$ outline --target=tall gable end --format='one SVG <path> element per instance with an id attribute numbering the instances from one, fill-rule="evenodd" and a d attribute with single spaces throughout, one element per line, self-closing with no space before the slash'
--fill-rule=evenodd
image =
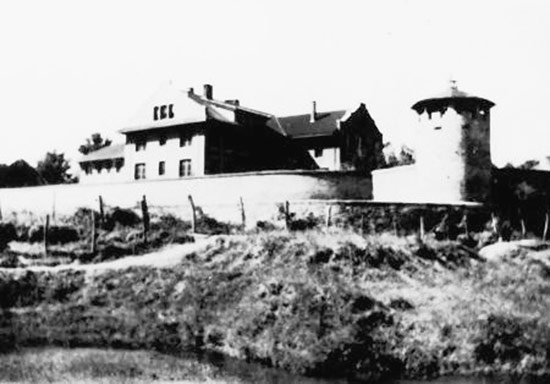
<path id="1" fill-rule="evenodd" d="M 185 124 L 202 122 L 206 121 L 207 117 L 205 107 L 190 96 L 189 91 L 183 91 L 176 88 L 171 85 L 165 85 L 159 89 L 141 106 L 133 117 L 121 131 L 123 133 L 127 133 L 149 129 Z"/>

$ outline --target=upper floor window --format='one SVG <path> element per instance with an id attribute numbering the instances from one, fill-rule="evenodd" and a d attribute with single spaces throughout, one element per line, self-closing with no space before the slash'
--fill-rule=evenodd
<path id="1" fill-rule="evenodd" d="M 139 164 L 135 164 L 135 168 L 134 179 L 136 180 L 145 179 L 146 177 L 146 172 L 145 163 L 137 163 Z"/>
<path id="2" fill-rule="evenodd" d="M 135 142 L 135 146 L 136 152 L 145 150 L 146 148 L 146 140 L 144 139 L 139 139 Z"/>
<path id="3" fill-rule="evenodd" d="M 155 106 L 153 110 L 153 118 L 155 121 L 158 120 L 162 120 L 168 118 L 173 118 L 174 116 L 173 104 L 171 104 L 167 105 Z"/>
<path id="4" fill-rule="evenodd" d="M 159 145 L 161 146 L 165 145 L 167 140 L 166 135 L 161 135 L 159 138 Z"/>
<path id="5" fill-rule="evenodd" d="M 323 149 L 321 148 L 316 148 L 314 151 L 314 155 L 316 158 L 321 157 L 322 157 L 323 153 Z"/>
<path id="6" fill-rule="evenodd" d="M 186 133 L 180 135 L 180 147 L 190 146 L 192 142 L 192 135 L 188 133 Z"/>
<path id="7" fill-rule="evenodd" d="M 165 174 L 165 161 L 160 161 L 158 165 L 158 172 L 159 176 L 161 176 Z"/>
<path id="8" fill-rule="evenodd" d="M 190 176 L 192 175 L 191 160 L 189 159 L 182 159 L 184 160 L 180 160 L 179 169 L 179 176 L 181 177 Z"/>

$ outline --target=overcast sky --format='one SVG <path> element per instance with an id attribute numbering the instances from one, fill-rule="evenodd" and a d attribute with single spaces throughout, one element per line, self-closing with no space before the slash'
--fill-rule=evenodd
<path id="1" fill-rule="evenodd" d="M 492 141 L 493 161 L 497 166 L 550 154 L 550 114 L 547 107 L 550 97 L 550 8 L 545 1 L 462 0 L 298 1 L 203 1 L 13 1 L 0 2 L 0 162 L 8 163 L 22 157 L 33 165 L 48 151 L 57 150 L 76 160 L 77 148 L 91 133 L 98 132 L 119 141 L 117 133 L 157 88 L 167 82 L 201 90 L 203 82 L 213 84 L 215 98 L 239 98 L 243 105 L 281 115 L 308 112 L 313 99 L 320 110 L 355 108 L 364 101 L 387 141 L 414 144 L 416 117 L 410 106 L 417 100 L 442 90 L 453 77 L 460 89 L 493 100 L 497 105 L 492 111 Z"/>

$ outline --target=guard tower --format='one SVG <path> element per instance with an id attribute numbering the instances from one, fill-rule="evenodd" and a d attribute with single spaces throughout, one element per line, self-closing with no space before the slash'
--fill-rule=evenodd
<path id="1" fill-rule="evenodd" d="M 424 184 L 434 194 L 445 200 L 452 201 L 485 202 L 489 200 L 491 187 L 490 116 L 490 109 L 496 104 L 486 99 L 468 94 L 458 89 L 455 81 L 451 81 L 450 87 L 444 92 L 436 96 L 418 101 L 411 107 L 419 114 L 419 128 L 416 155 L 417 181 Z"/>

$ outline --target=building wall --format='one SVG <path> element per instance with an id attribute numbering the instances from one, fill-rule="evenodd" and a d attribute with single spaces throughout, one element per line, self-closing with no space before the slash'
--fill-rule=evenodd
<path id="1" fill-rule="evenodd" d="M 341 169 L 340 158 L 340 148 L 329 148 L 312 149 L 308 150 L 309 154 L 314 160 L 319 168 L 329 170 L 335 171 Z M 318 151 L 321 151 L 320 156 Z"/>
<path id="2" fill-rule="evenodd" d="M 418 175 L 418 182 L 431 186 L 427 190 L 430 195 L 439 194 L 441 199 L 456 201 L 484 201 L 488 199 L 491 187 L 490 130 L 490 118 L 488 110 L 481 114 L 479 110 L 462 110 L 458 112 L 453 106 L 433 112 L 424 111 L 419 117 L 418 138 L 416 152 L 416 167 Z"/>
<path id="3" fill-rule="evenodd" d="M 192 196 L 196 205 L 209 215 L 218 219 L 236 222 L 241 221 L 240 203 L 242 199 L 246 209 L 247 220 L 251 223 L 261 220 L 269 220 L 278 214 L 277 207 L 286 201 L 299 202 L 299 201 L 337 199 L 368 199 L 372 197 L 372 185 L 370 177 L 350 172 L 306 171 L 271 171 L 196 177 L 177 179 L 135 182 L 96 184 L 77 184 L 5 189 L 0 189 L 0 203 L 3 216 L 6 220 L 13 216 L 21 218 L 30 216 L 41 220 L 45 214 L 54 214 L 58 217 L 72 214 L 80 207 L 98 208 L 99 195 L 107 205 L 127 208 L 138 207 L 137 203 L 145 194 L 151 207 L 164 210 L 188 219 L 190 215 L 188 196 Z"/>
<path id="4" fill-rule="evenodd" d="M 79 175 L 79 183 L 83 184 L 98 183 L 112 183 L 121 182 L 125 180 L 125 169 L 123 165 L 122 167 L 117 170 L 114 166 L 109 169 L 105 169 L 105 168 L 100 171 L 94 168 L 91 169 L 89 175 L 83 170 L 81 168 Z"/>
<path id="5" fill-rule="evenodd" d="M 179 178 L 179 165 L 181 160 L 187 159 L 191 160 L 192 176 L 200 176 L 205 174 L 205 137 L 199 126 L 190 125 L 177 128 L 163 130 L 159 129 L 142 133 L 136 133 L 128 134 L 125 152 L 124 180 L 129 181 L 135 180 L 135 165 L 141 163 L 145 164 L 146 172 L 145 180 L 161 180 Z M 180 147 L 180 134 L 190 134 L 191 140 L 191 145 Z M 141 139 L 146 139 L 146 146 L 144 150 L 136 151 L 136 142 Z M 165 161 L 165 171 L 164 175 L 159 175 L 159 162 Z M 160 145 L 159 139 L 163 134 L 166 139 L 166 144 Z M 136 180 L 141 183 L 144 180 Z"/>
<path id="6" fill-rule="evenodd" d="M 315 164 L 307 152 L 285 137 L 266 126 L 252 122 L 248 125 L 227 124 L 213 121 L 209 121 L 206 129 L 205 152 L 206 163 L 205 174 L 214 174 L 257 171 L 296 169 L 316 169 Z"/>
<path id="7" fill-rule="evenodd" d="M 349 118 L 341 123 L 338 137 L 341 150 L 341 155 L 340 157 L 342 170 L 352 170 L 368 172 L 379 167 L 383 164 L 383 137 L 369 113 L 364 104 L 361 104 L 359 108 L 351 114 Z"/>

